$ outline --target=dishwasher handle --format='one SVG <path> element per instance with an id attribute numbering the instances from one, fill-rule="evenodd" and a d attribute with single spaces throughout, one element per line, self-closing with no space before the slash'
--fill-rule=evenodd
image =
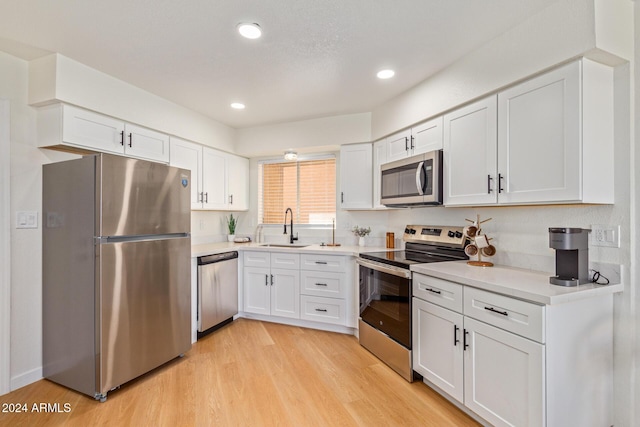
<path id="1" fill-rule="evenodd" d="M 233 251 L 229 252 L 198 257 L 197 262 L 198 266 L 206 265 L 228 260 L 234 259 L 238 259 L 238 251 Z"/>

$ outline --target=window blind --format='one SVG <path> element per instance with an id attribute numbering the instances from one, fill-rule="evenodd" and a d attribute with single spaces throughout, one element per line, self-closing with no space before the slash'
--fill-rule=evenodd
<path id="1" fill-rule="evenodd" d="M 294 221 L 298 224 L 331 224 L 336 212 L 336 185 L 335 158 L 323 158 L 295 162 L 259 163 L 259 216 L 262 224 L 283 224 L 285 211 L 289 206 L 294 211 Z"/>

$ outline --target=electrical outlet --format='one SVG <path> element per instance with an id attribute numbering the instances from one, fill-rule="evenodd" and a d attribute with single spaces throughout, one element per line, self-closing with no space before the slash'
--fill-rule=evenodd
<path id="1" fill-rule="evenodd" d="M 620 225 L 616 226 L 597 224 L 593 224 L 591 227 L 591 244 L 594 246 L 611 247 L 620 248 Z"/>

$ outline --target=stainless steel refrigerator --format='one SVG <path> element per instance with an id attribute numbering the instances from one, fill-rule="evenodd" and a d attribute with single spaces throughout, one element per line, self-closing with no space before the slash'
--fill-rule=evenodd
<path id="1" fill-rule="evenodd" d="M 45 378 L 103 401 L 109 391 L 185 353 L 191 346 L 190 227 L 190 171 L 152 162 L 103 154 L 43 166 L 43 371 Z"/>

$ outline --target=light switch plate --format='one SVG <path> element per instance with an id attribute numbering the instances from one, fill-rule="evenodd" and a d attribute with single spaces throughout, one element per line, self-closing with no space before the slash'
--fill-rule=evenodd
<path id="1" fill-rule="evenodd" d="M 16 228 L 21 229 L 34 229 L 38 228 L 38 211 L 16 211 Z"/>

